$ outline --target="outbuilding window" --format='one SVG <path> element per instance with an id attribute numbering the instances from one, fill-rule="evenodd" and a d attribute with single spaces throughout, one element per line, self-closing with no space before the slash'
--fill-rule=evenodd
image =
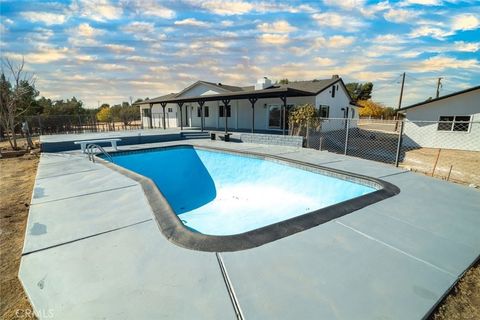
<path id="1" fill-rule="evenodd" d="M 146 117 L 151 117 L 151 113 L 150 111 L 152 110 L 148 109 L 143 109 L 143 116 Z"/>
<path id="2" fill-rule="evenodd" d="M 440 116 L 439 118 L 439 122 L 437 128 L 438 131 L 454 131 L 467 132 L 469 131 L 471 116 Z"/>

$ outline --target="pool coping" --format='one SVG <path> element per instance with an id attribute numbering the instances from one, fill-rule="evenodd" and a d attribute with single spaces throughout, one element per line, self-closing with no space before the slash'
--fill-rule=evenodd
<path id="1" fill-rule="evenodd" d="M 196 149 L 218 151 L 226 153 L 259 158 L 282 163 L 306 170 L 317 172 L 338 178 L 351 181 L 376 188 L 377 190 L 368 194 L 341 202 L 269 225 L 239 234 L 218 236 L 199 233 L 188 229 L 175 213 L 162 193 L 151 179 L 108 161 L 96 156 L 95 159 L 107 167 L 120 173 L 136 181 L 141 185 L 154 214 L 157 225 L 165 237 L 171 242 L 185 248 L 199 251 L 214 252 L 230 252 L 251 249 L 314 227 L 338 218 L 380 201 L 394 196 L 400 193 L 400 188 L 386 181 L 372 177 L 286 158 L 280 156 L 248 151 L 233 150 L 219 147 L 203 146 L 198 146 L 191 144 L 181 143 L 174 145 L 162 147 L 144 148 L 136 150 L 111 152 L 111 154 L 134 153 L 181 147 L 190 147 Z"/>

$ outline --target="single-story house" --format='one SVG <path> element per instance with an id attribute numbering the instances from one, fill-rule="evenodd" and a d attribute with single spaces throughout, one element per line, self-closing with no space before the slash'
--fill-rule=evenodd
<path id="1" fill-rule="evenodd" d="M 226 130 L 260 132 L 285 132 L 288 128 L 288 112 L 292 107 L 309 103 L 317 108 L 320 116 L 327 118 L 358 118 L 357 106 L 353 102 L 340 76 L 335 75 L 328 79 L 307 81 L 297 81 L 286 84 L 273 84 L 271 80 L 266 77 L 258 80 L 255 85 L 243 87 L 203 81 L 198 81 L 177 93 L 172 93 L 137 103 L 140 107 L 143 128 L 193 127 L 211 130 Z M 342 125 L 339 121 L 337 125 Z"/>
<path id="2" fill-rule="evenodd" d="M 415 147 L 440 148 L 480 151 L 480 85 L 450 94 L 411 105 L 397 110 L 405 115 L 404 133 L 406 138 L 404 142 L 404 146 Z"/>

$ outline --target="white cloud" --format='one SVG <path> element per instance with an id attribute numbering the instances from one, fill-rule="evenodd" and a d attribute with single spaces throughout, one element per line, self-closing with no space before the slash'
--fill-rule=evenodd
<path id="1" fill-rule="evenodd" d="M 79 36 L 88 38 L 92 38 L 99 35 L 103 34 L 106 32 L 104 30 L 98 29 L 92 27 L 87 23 L 81 23 L 76 29 L 76 35 Z"/>
<path id="2" fill-rule="evenodd" d="M 106 31 L 92 27 L 87 23 L 83 23 L 73 28 L 66 31 L 69 35 L 68 41 L 72 46 L 77 47 L 93 47 L 101 45 L 94 37 L 104 34 Z"/>
<path id="3" fill-rule="evenodd" d="M 128 61 L 138 62 L 145 63 L 154 62 L 155 60 L 151 58 L 143 56 L 139 56 L 135 55 L 136 56 L 130 56 L 125 59 Z"/>
<path id="4" fill-rule="evenodd" d="M 335 61 L 329 58 L 315 57 L 314 60 L 315 64 L 319 66 L 331 66 L 335 64 Z"/>
<path id="5" fill-rule="evenodd" d="M 404 52 L 397 54 L 399 57 L 406 58 L 414 58 L 418 56 L 424 52 L 418 51 L 406 51 L 408 52 Z"/>
<path id="6" fill-rule="evenodd" d="M 350 45 L 355 41 L 355 37 L 351 36 L 350 36 L 335 35 L 328 38 L 321 37 L 317 37 L 314 42 L 314 48 L 335 48 L 337 49 L 346 47 Z"/>
<path id="7" fill-rule="evenodd" d="M 397 46 L 393 46 L 386 44 L 378 44 L 367 48 L 365 55 L 368 57 L 379 57 L 384 55 L 391 54 L 395 52 L 403 49 L 403 47 Z"/>
<path id="8" fill-rule="evenodd" d="M 478 60 L 474 59 L 470 59 L 462 60 L 452 57 L 445 56 L 441 55 L 437 55 L 411 65 L 410 69 L 419 72 L 427 72 L 442 71 L 449 68 L 454 69 L 480 69 L 480 65 Z"/>
<path id="9" fill-rule="evenodd" d="M 39 46 L 37 51 L 25 54 L 24 55 L 17 53 L 8 52 L 4 55 L 14 60 L 21 60 L 23 56 L 26 63 L 39 64 L 43 64 L 65 59 L 68 57 L 68 52 L 69 52 L 68 48 L 56 48 L 48 46 L 43 45 Z"/>
<path id="10" fill-rule="evenodd" d="M 152 16 L 167 19 L 171 19 L 175 17 L 175 11 L 172 10 L 162 5 L 158 1 L 152 0 L 122 0 L 121 3 L 125 10 L 129 12 L 133 12 L 137 15 L 142 16 Z"/>
<path id="11" fill-rule="evenodd" d="M 255 7 L 254 4 L 245 1 L 239 0 L 212 0 L 208 1 L 196 0 L 191 2 L 199 6 L 203 9 L 216 14 L 221 15 L 241 15 L 253 11 Z"/>
<path id="12" fill-rule="evenodd" d="M 32 22 L 41 22 L 47 25 L 51 25 L 64 24 L 67 19 L 66 15 L 47 12 L 36 12 L 31 11 L 27 12 L 22 12 L 21 15 L 22 16 L 26 19 Z"/>
<path id="13" fill-rule="evenodd" d="M 363 7 L 365 4 L 365 0 L 323 0 L 324 3 L 329 6 L 339 7 L 343 9 L 350 10 L 357 9 Z"/>
<path id="14" fill-rule="evenodd" d="M 70 6 L 70 9 L 75 13 L 82 17 L 93 20 L 98 21 L 111 20 L 115 20 L 121 18 L 123 11 L 122 7 L 114 5 L 108 0 L 74 0 Z"/>
<path id="15" fill-rule="evenodd" d="M 46 42 L 55 34 L 52 30 L 44 28 L 36 28 L 31 32 L 29 32 L 25 38 L 27 41 L 34 42 Z"/>
<path id="16" fill-rule="evenodd" d="M 414 20 L 420 13 L 416 11 L 403 9 L 390 9 L 384 14 L 384 18 L 388 21 L 398 23 L 406 23 L 414 21 Z"/>
<path id="17" fill-rule="evenodd" d="M 105 47 L 110 50 L 116 53 L 127 53 L 135 51 L 135 48 L 124 45 L 114 44 L 106 44 Z"/>
<path id="18" fill-rule="evenodd" d="M 373 5 L 369 5 L 365 6 L 359 8 L 360 13 L 366 17 L 369 18 L 373 18 L 375 17 L 377 13 L 385 11 L 392 8 L 388 1 L 383 1 Z"/>
<path id="19" fill-rule="evenodd" d="M 393 34 L 386 34 L 382 35 L 379 35 L 375 37 L 375 38 L 371 41 L 375 43 L 379 43 L 398 44 L 405 43 L 406 41 L 402 36 Z"/>
<path id="20" fill-rule="evenodd" d="M 152 66 L 154 67 L 150 67 L 149 70 L 153 72 L 164 73 L 162 72 L 167 72 L 171 69 L 169 67 L 163 66 Z"/>
<path id="21" fill-rule="evenodd" d="M 297 28 L 289 24 L 288 21 L 282 20 L 281 20 L 271 23 L 263 23 L 258 25 L 257 27 L 260 31 L 268 33 L 289 33 L 297 30 Z"/>
<path id="22" fill-rule="evenodd" d="M 209 26 L 209 23 L 202 21 L 200 21 L 194 18 L 187 18 L 182 20 L 176 21 L 174 23 L 175 25 L 186 26 L 206 27 Z"/>
<path id="23" fill-rule="evenodd" d="M 265 34 L 260 35 L 258 39 L 259 39 L 261 43 L 273 45 L 281 45 L 285 44 L 289 42 L 289 38 L 287 34 L 263 33 Z"/>
<path id="24" fill-rule="evenodd" d="M 433 6 L 437 6 L 442 4 L 442 1 L 440 0 L 405 0 L 401 3 L 400 4 L 401 6 L 416 5 Z"/>
<path id="25" fill-rule="evenodd" d="M 91 62 L 97 60 L 97 57 L 89 55 L 85 55 L 79 54 L 81 55 L 76 55 L 75 58 L 77 60 L 80 62 Z"/>
<path id="26" fill-rule="evenodd" d="M 104 64 L 100 64 L 96 65 L 102 70 L 109 71 L 127 71 L 131 69 L 126 66 L 117 64 L 103 63 Z"/>
<path id="27" fill-rule="evenodd" d="M 222 26 L 228 27 L 233 26 L 233 21 L 227 20 L 223 20 L 221 23 Z"/>
<path id="28" fill-rule="evenodd" d="M 456 51 L 465 52 L 476 52 L 480 50 L 480 42 L 469 42 L 459 41 L 455 41 L 453 46 Z"/>
<path id="29" fill-rule="evenodd" d="M 140 22 L 136 21 L 131 23 L 130 23 L 125 26 L 121 28 L 122 31 L 135 34 L 136 33 L 147 33 L 154 32 L 155 28 L 153 23 L 145 22 Z"/>
<path id="30" fill-rule="evenodd" d="M 431 37 L 439 40 L 443 40 L 446 36 L 452 35 L 452 32 L 436 27 L 426 26 L 428 25 L 424 25 L 417 28 L 416 28 L 409 33 L 409 36 L 413 38 L 422 37 Z"/>
<path id="31" fill-rule="evenodd" d="M 460 30 L 472 30 L 476 29 L 480 27 L 480 21 L 475 15 L 471 14 L 461 14 L 453 17 L 452 22 L 451 28 L 455 31 Z"/>
<path id="32" fill-rule="evenodd" d="M 312 15 L 312 18 L 316 21 L 318 25 L 332 28 L 341 29 L 347 31 L 355 31 L 364 26 L 365 23 L 354 17 L 331 12 L 324 13 L 317 13 Z"/>

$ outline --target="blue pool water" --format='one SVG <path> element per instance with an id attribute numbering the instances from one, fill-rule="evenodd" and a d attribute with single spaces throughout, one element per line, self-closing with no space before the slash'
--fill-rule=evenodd
<path id="1" fill-rule="evenodd" d="M 196 149 L 189 147 L 178 147 L 152 151 L 113 155 L 116 164 L 150 178 L 154 181 L 184 225 L 198 232 L 211 235 L 226 235 L 237 234 L 252 230 L 297 216 L 375 191 L 373 188 L 344 180 L 304 170 L 290 166 L 266 160 L 224 153 Z"/>

